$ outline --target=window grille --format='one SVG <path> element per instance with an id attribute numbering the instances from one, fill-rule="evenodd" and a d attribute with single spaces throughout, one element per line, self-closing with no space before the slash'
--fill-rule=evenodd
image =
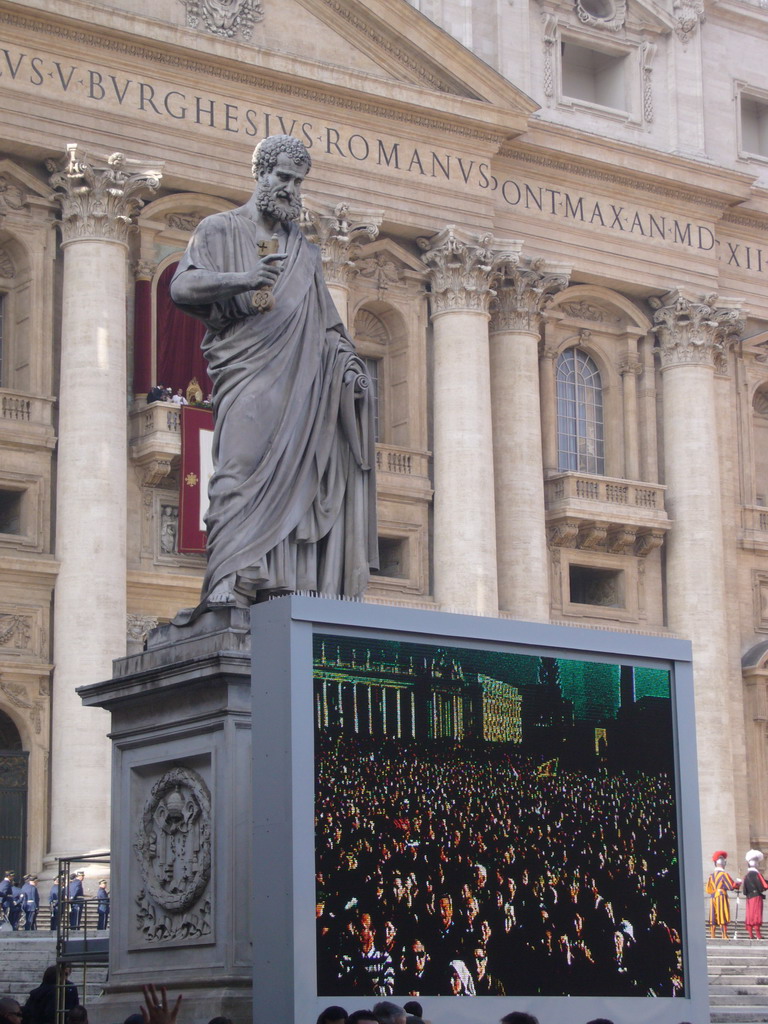
<path id="1" fill-rule="evenodd" d="M 600 475 L 605 473 L 604 451 L 602 387 L 599 371 L 591 358 L 578 349 L 570 349 L 560 355 L 557 364 L 557 404 L 558 468 L 562 471 L 572 471 Z"/>

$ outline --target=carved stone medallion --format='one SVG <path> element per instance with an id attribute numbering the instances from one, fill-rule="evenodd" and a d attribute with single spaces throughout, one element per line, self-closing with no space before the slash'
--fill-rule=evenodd
<path id="1" fill-rule="evenodd" d="M 211 876 L 211 803 L 209 790 L 201 776 L 191 769 L 177 766 L 164 773 L 153 786 L 143 811 L 141 822 L 134 839 L 134 849 L 140 865 L 144 888 L 137 898 L 139 927 L 149 941 L 200 937 L 210 932 L 210 899 L 202 900 Z"/>
<path id="2" fill-rule="evenodd" d="M 263 5 L 257 0 L 180 0 L 187 10 L 187 24 L 192 28 L 202 27 L 211 33 L 226 38 L 233 38 L 240 36 L 247 40 L 251 38 L 253 24 L 264 18 Z"/>
<path id="3" fill-rule="evenodd" d="M 618 32 L 624 25 L 626 18 L 626 0 L 575 0 L 575 7 L 577 15 L 580 21 L 589 26 L 599 28 L 606 28 Z"/>

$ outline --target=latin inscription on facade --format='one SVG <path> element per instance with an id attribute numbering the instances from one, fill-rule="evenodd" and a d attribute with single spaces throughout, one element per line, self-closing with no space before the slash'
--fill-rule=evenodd
<path id="1" fill-rule="evenodd" d="M 352 127 L 310 119 L 303 112 L 252 107 L 232 102 L 222 94 L 201 94 L 179 89 L 155 79 L 136 77 L 99 65 L 80 65 L 47 53 L 28 51 L 0 44 L 0 86 L 33 95 L 42 92 L 94 107 L 144 117 L 153 122 L 191 126 L 223 135 L 238 135 L 255 140 L 274 133 L 294 134 L 301 139 L 310 151 L 351 166 L 358 165 L 414 179 L 427 179 L 433 186 L 459 187 L 495 195 L 503 206 L 535 217 L 554 218 L 601 232 L 629 236 L 637 240 L 705 254 L 743 273 L 768 274 L 768 249 L 717 234 L 713 223 L 696 222 L 650 206 L 639 206 L 585 191 L 555 187 L 555 183 L 532 175 L 505 177 L 494 174 L 490 163 L 463 152 L 433 149 L 390 135 L 359 131 Z"/>

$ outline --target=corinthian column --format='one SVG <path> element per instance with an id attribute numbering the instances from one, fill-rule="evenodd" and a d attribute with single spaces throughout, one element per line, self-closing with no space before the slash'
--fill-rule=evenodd
<path id="1" fill-rule="evenodd" d="M 422 245 L 428 250 L 421 256 L 430 271 L 431 311 L 434 332 L 434 599 L 444 608 L 459 608 L 481 614 L 497 614 L 498 606 L 488 324 L 492 269 L 496 255 L 485 244 L 478 244 L 450 226 Z"/>
<path id="2" fill-rule="evenodd" d="M 731 708 L 732 673 L 728 664 L 720 474 L 714 380 L 715 358 L 743 324 L 739 312 L 724 300 L 717 304 L 716 296 L 695 303 L 676 289 L 665 296 L 654 317 L 663 374 L 664 465 L 668 512 L 673 523 L 666 542 L 668 624 L 671 629 L 692 641 L 703 843 L 705 855 L 715 848 L 732 849 L 736 843 Z"/>
<path id="3" fill-rule="evenodd" d="M 109 848 L 110 749 L 107 734 L 110 718 L 104 710 L 83 708 L 75 687 L 112 677 L 112 659 L 126 653 L 126 478 L 127 441 L 126 376 L 126 252 L 131 216 L 141 207 L 139 192 L 158 189 L 159 174 L 128 173 L 122 155 L 114 154 L 99 168 L 80 159 L 75 145 L 69 145 L 64 166 L 49 179 L 61 206 L 61 226 L 64 261 L 56 507 L 56 556 L 60 565 L 54 600 L 53 660 L 55 664 L 53 694 L 51 853 L 55 856 Z"/>
<path id="4" fill-rule="evenodd" d="M 542 259 L 501 260 L 498 266 L 497 294 L 492 304 L 491 335 L 491 381 L 499 602 L 500 608 L 512 612 L 519 618 L 546 621 L 549 616 L 549 576 L 545 521 L 541 417 L 538 366 L 538 351 L 542 311 L 557 292 L 568 285 L 568 273 L 551 271 Z"/>
<path id="5" fill-rule="evenodd" d="M 330 214 L 316 211 L 305 207 L 302 213 L 302 226 L 308 238 L 320 247 L 324 278 L 345 328 L 349 326 L 349 280 L 354 268 L 353 260 L 360 250 L 361 238 L 371 241 L 376 239 L 382 218 L 381 214 L 368 211 L 352 212 L 348 203 L 339 203 Z"/>

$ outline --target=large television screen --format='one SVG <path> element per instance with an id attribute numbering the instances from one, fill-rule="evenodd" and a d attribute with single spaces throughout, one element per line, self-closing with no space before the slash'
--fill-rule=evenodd
<path id="1" fill-rule="evenodd" d="M 269 602 L 253 610 L 254 892 L 254 979 L 270 979 L 253 1021 L 288 1012 L 287 1020 L 312 1020 L 328 1005 L 370 1009 L 380 1000 L 421 1002 L 425 1018 L 440 1024 L 491 1022 L 518 1008 L 535 1014 L 542 1024 L 579 1024 L 599 1016 L 629 1024 L 703 1024 L 708 1014 L 690 648 L 683 640 L 444 614 L 293 596 Z"/>
<path id="2" fill-rule="evenodd" d="M 675 996 L 685 993 L 673 726 L 669 670 L 604 662 L 315 633 L 313 658 L 315 725 L 315 835 L 318 995 L 375 997 L 470 996 Z"/>

